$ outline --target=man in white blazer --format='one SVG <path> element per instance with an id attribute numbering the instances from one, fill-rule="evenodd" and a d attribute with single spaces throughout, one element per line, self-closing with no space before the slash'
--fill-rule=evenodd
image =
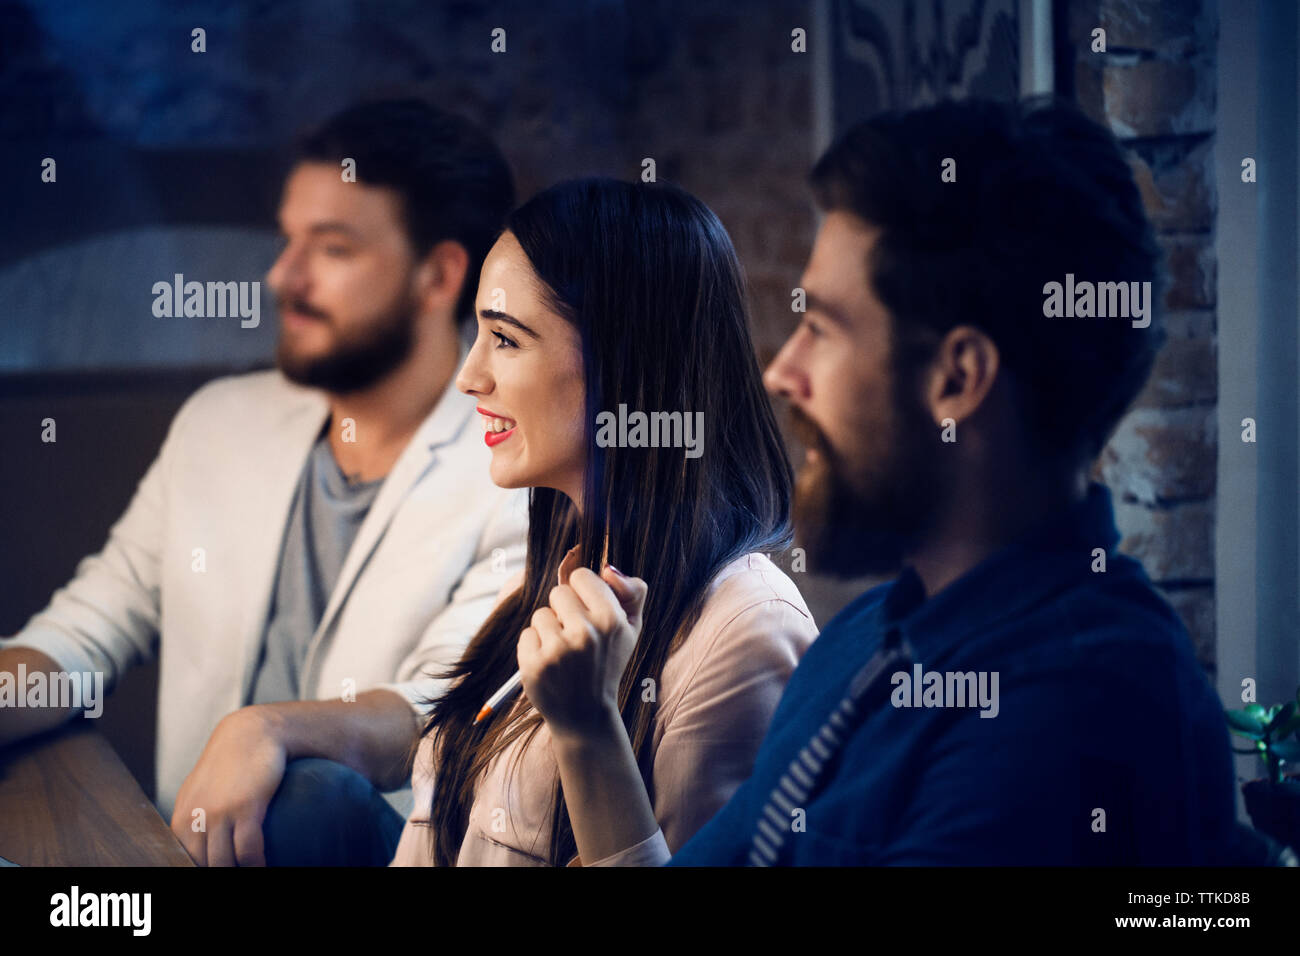
<path id="1" fill-rule="evenodd" d="M 387 863 L 409 805 L 409 761 L 423 716 L 443 685 L 436 674 L 454 663 L 488 614 L 504 581 L 523 566 L 527 519 L 524 493 L 498 490 L 487 476 L 490 459 L 473 399 L 457 391 L 452 380 L 467 350 L 459 325 L 476 293 L 479 266 L 514 199 L 509 168 L 490 139 L 470 123 L 413 100 L 354 106 L 303 140 L 282 197 L 278 220 L 286 244 L 266 279 L 279 300 L 281 323 L 276 370 L 221 379 L 200 389 L 177 413 L 162 448 L 105 544 L 16 636 L 0 643 L 0 673 L 101 675 L 110 689 L 126 669 L 161 652 L 157 738 L 157 805 L 199 864 Z M 83 708 L 52 699 L 43 706 L 0 712 L 0 745 L 57 725 Z"/>

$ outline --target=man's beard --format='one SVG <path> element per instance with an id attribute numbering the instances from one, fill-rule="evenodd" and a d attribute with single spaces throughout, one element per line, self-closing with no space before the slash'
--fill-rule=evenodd
<path id="1" fill-rule="evenodd" d="M 881 433 L 875 436 L 876 449 L 865 470 L 855 475 L 840 455 L 830 447 L 820 429 L 794 406 L 790 409 L 796 435 L 805 446 L 816 451 L 815 460 L 803 464 L 797 476 L 793 514 L 799 543 L 806 549 L 809 570 L 842 579 L 895 573 L 901 569 L 906 551 L 924 530 L 938 495 L 938 456 L 931 453 L 938 439 L 927 416 L 903 395 L 898 393 Z"/>
<path id="2" fill-rule="evenodd" d="M 337 339 L 331 351 L 323 355 L 308 357 L 297 356 L 290 351 L 282 331 L 276 354 L 276 363 L 286 378 L 300 385 L 319 388 L 337 394 L 349 394 L 368 388 L 389 374 L 409 356 L 414 342 L 414 326 L 417 309 L 413 301 L 406 299 L 391 308 L 372 322 L 362 336 L 351 339 Z M 330 317 L 306 303 L 296 300 L 280 300 L 281 312 L 288 308 L 332 324 Z"/>

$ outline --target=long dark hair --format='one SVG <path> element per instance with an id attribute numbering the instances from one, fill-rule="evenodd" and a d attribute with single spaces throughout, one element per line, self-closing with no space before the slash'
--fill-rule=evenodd
<path id="1" fill-rule="evenodd" d="M 465 835 L 477 783 L 493 759 L 521 735 L 534 736 L 544 721 L 526 701 L 475 727 L 474 718 L 484 702 L 517 669 L 516 644 L 535 610 L 545 605 L 565 553 L 577 544 L 582 565 L 599 572 L 606 540 L 609 564 L 648 582 L 643 631 L 620 683 L 618 706 L 649 791 L 654 705 L 641 702 L 645 679 L 658 688 L 665 661 L 699 615 L 709 583 L 723 566 L 746 552 L 784 549 L 790 542 L 791 467 L 764 389 L 748 325 L 742 272 L 726 230 L 706 205 L 675 186 L 588 179 L 560 183 L 535 196 L 508 218 L 506 229 L 517 239 L 541 282 L 549 306 L 580 331 L 586 391 L 586 462 L 581 515 L 567 496 L 548 488 L 532 488 L 525 581 L 491 614 L 450 673 L 451 687 L 435 708 L 423 734 L 434 735 L 434 792 L 430 819 L 436 864 L 453 865 Z M 703 453 L 687 459 L 682 448 L 599 447 L 596 416 L 622 404 L 632 411 L 704 413 Z M 561 866 L 574 856 L 576 847 L 557 773 L 549 854 L 538 859 Z"/>

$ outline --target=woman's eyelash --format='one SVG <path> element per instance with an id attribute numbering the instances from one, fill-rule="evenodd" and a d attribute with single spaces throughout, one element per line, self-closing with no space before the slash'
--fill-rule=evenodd
<path id="1" fill-rule="evenodd" d="M 497 331 L 492 331 L 492 335 L 498 339 L 500 343 L 497 347 L 500 348 L 516 348 L 518 344 Z"/>

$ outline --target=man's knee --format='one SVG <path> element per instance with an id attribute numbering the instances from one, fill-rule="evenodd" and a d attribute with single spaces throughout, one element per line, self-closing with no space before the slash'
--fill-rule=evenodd
<path id="1" fill-rule="evenodd" d="M 375 852 L 364 846 L 366 836 L 378 830 L 379 824 L 373 817 L 377 792 L 367 780 L 355 771 L 341 764 L 321 758 L 304 758 L 288 763 L 281 783 L 268 808 L 263 827 L 267 861 L 269 865 L 344 865 L 375 862 Z M 359 854 L 365 859 L 354 859 Z"/>

